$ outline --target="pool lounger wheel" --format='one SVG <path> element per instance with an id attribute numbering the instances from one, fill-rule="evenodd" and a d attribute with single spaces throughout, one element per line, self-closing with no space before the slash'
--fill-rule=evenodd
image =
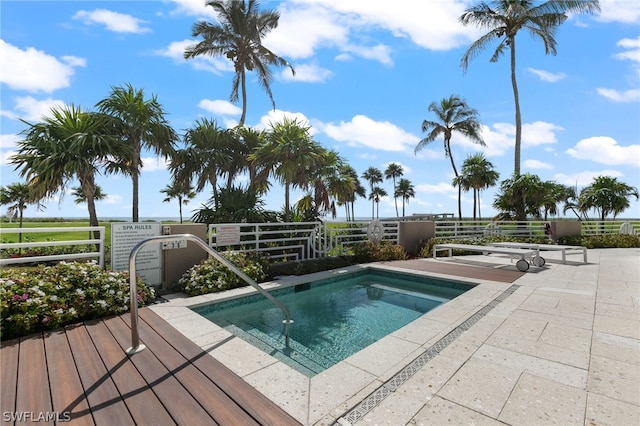
<path id="1" fill-rule="evenodd" d="M 544 258 L 540 256 L 537 256 L 532 259 L 533 266 L 534 264 L 536 267 L 540 267 L 544 266 L 546 262 Z"/>
<path id="2" fill-rule="evenodd" d="M 516 262 L 516 266 L 518 270 L 522 272 L 526 272 L 529 268 L 530 267 L 529 263 L 525 260 L 523 259 L 521 259 Z"/>

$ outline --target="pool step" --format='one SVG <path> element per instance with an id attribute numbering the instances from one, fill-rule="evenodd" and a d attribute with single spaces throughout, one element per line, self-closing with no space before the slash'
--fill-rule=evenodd
<path id="1" fill-rule="evenodd" d="M 242 323 L 229 324 L 223 327 L 233 334 L 245 340 L 300 372 L 308 376 L 312 376 L 321 372 L 335 364 L 307 348 L 295 340 L 290 338 L 290 344 L 288 349 L 285 347 L 284 336 L 280 334 L 277 339 L 257 329 L 250 324 L 242 322 Z M 273 330 L 277 333 L 281 333 L 281 331 Z"/>

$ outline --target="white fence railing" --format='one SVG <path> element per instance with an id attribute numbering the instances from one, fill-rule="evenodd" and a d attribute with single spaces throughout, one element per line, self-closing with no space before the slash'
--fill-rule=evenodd
<path id="1" fill-rule="evenodd" d="M 209 224 L 209 246 L 215 249 L 225 249 L 243 251 L 255 251 L 267 254 L 271 258 L 286 260 L 303 260 L 345 254 L 351 245 L 363 242 L 369 239 L 367 232 L 369 221 L 360 221 L 356 222 L 333 222 L 329 224 L 321 222 L 259 223 L 221 224 Z M 383 222 L 383 241 L 398 242 L 398 222 Z"/>
<path id="2" fill-rule="evenodd" d="M 44 233 L 54 233 L 76 232 L 81 231 L 86 232 L 89 238 L 81 240 L 47 241 L 14 243 L 0 243 L 0 252 L 11 249 L 18 249 L 40 247 L 86 246 L 87 251 L 63 254 L 42 255 L 7 257 L 0 259 L 0 265 L 64 260 L 86 258 L 98 258 L 99 265 L 104 269 L 105 235 L 105 226 L 94 226 L 92 227 L 66 227 L 44 228 L 0 228 L 0 237 L 9 234 Z M 92 238 L 94 230 L 99 233 L 99 238 Z"/>

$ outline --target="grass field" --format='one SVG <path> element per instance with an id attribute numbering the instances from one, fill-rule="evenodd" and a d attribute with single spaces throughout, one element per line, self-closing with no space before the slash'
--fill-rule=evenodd
<path id="1" fill-rule="evenodd" d="M 79 240 L 92 238 L 87 231 L 52 232 L 45 232 L 23 233 L 23 242 L 58 241 Z M 23 222 L 23 228 L 58 228 L 89 227 L 89 222 L 72 221 L 74 222 Z M 17 243 L 19 240 L 19 233 L 5 233 L 1 231 L 5 229 L 15 229 L 19 227 L 18 222 L 12 223 L 4 223 L 0 224 L 0 232 L 2 243 Z M 105 244 L 110 245 L 111 239 L 111 222 L 99 222 L 99 226 L 105 226 Z"/>

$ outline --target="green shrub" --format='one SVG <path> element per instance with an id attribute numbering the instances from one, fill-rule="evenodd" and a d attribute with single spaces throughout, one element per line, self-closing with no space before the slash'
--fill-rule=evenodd
<path id="1" fill-rule="evenodd" d="M 407 258 L 407 254 L 402 246 L 388 242 L 383 241 L 381 242 L 374 242 L 368 241 L 366 242 L 357 244 L 353 246 L 354 259 L 359 263 L 362 263 L 380 261 L 403 260 Z"/>
<path id="2" fill-rule="evenodd" d="M 238 276 L 213 257 L 209 257 L 200 263 L 187 270 L 184 275 L 180 278 L 179 283 L 186 294 L 192 296 L 227 290 L 248 285 Z M 263 281 L 266 277 L 269 266 L 269 259 L 262 255 L 240 252 L 223 252 L 222 255 L 240 269 L 244 273 L 257 282 Z"/>
<path id="3" fill-rule="evenodd" d="M 560 238 L 558 242 L 561 244 L 577 245 L 584 246 L 590 249 L 601 248 L 640 248 L 640 236 L 638 235 L 602 234 L 604 235 L 581 236 L 567 237 Z"/>
<path id="4" fill-rule="evenodd" d="M 61 262 L 54 266 L 27 268 L 0 268 L 0 298 L 1 336 L 3 340 L 36 332 L 54 329 L 64 325 L 80 321 L 124 312 L 129 309 L 129 275 L 125 272 L 104 271 L 95 263 Z M 155 298 L 155 291 L 138 279 L 137 284 L 139 305 L 147 304 Z"/>

